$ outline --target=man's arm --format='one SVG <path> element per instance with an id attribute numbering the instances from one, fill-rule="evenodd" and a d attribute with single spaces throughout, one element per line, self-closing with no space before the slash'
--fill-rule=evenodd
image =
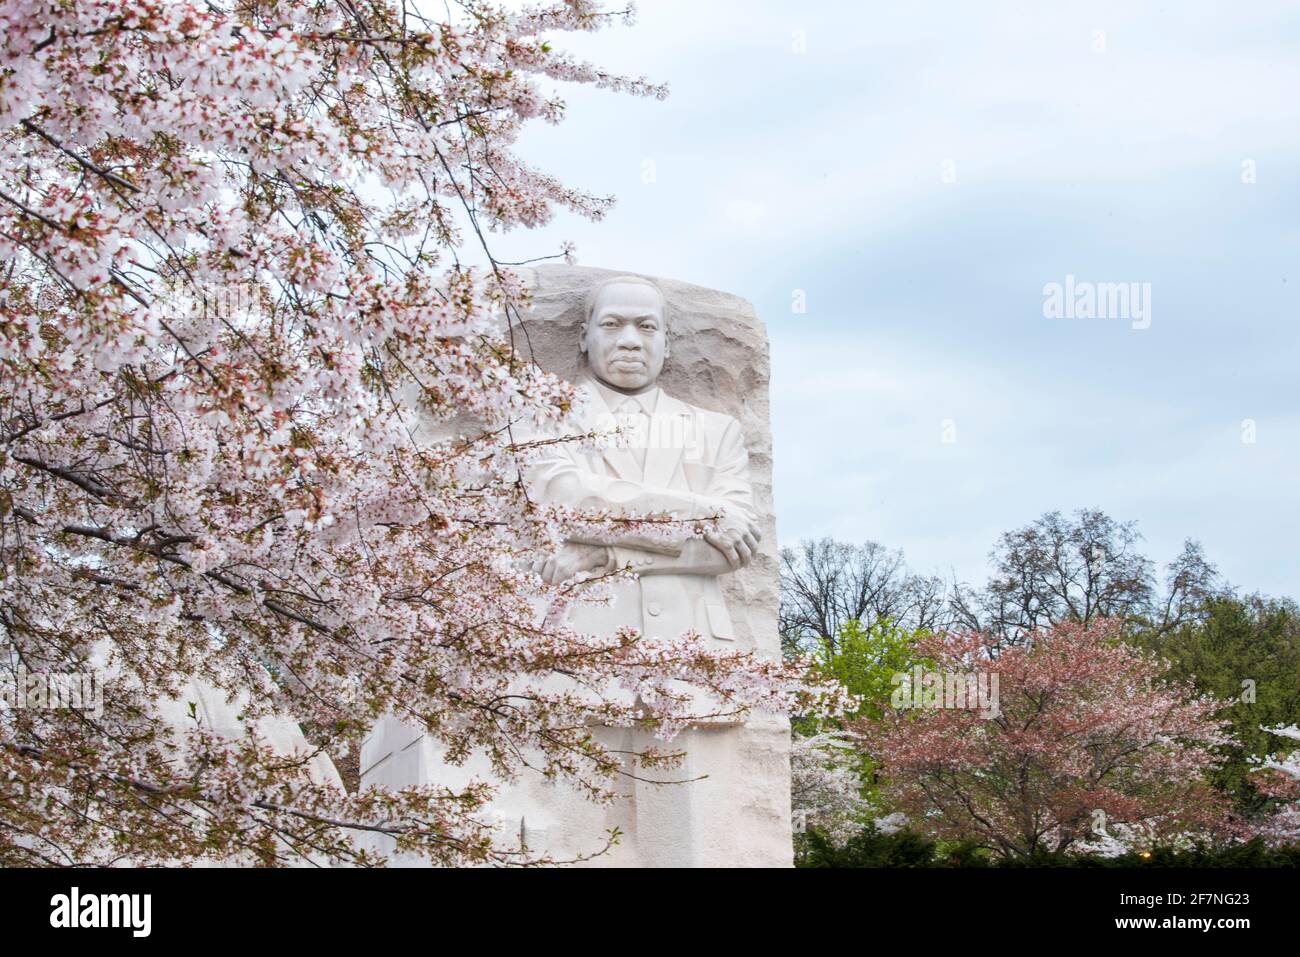
<path id="1" fill-rule="evenodd" d="M 689 574 L 717 576 L 732 571 L 733 567 L 720 550 L 702 539 L 693 539 L 683 543 L 677 556 L 665 556 L 640 549 L 617 546 L 612 549 L 614 568 L 621 569 L 629 567 L 639 575 Z"/>
<path id="2" fill-rule="evenodd" d="M 574 538 L 575 544 L 617 547 L 622 552 L 615 564 L 623 568 L 629 561 L 643 574 L 693 573 L 718 575 L 749 563 L 757 546 L 758 533 L 753 508 L 753 495 L 748 476 L 748 458 L 739 424 L 728 416 L 715 448 L 705 450 L 709 462 L 687 463 L 708 471 L 708 484 L 701 492 L 664 488 L 594 472 L 572 443 L 556 442 L 546 457 L 528 469 L 527 482 L 538 499 L 581 508 L 637 516 L 666 511 L 683 520 L 679 542 L 611 524 L 597 533 Z M 704 541 L 692 539 L 686 523 L 716 518 L 720 524 L 705 535 Z"/>
<path id="3" fill-rule="evenodd" d="M 580 544 L 619 545 L 670 556 L 679 554 L 681 541 L 690 539 L 690 523 L 724 515 L 729 506 L 722 497 L 659 487 L 594 472 L 565 444 L 557 443 L 549 455 L 529 469 L 528 485 L 540 500 L 595 511 L 607 511 L 634 517 L 655 513 L 672 513 L 682 522 L 676 542 L 672 541 L 672 530 L 667 538 L 611 523 L 597 533 L 571 539 Z"/>
<path id="4" fill-rule="evenodd" d="M 738 422 L 728 419 L 711 466 L 709 486 L 697 499 L 714 510 L 709 514 L 723 517 L 718 528 L 705 534 L 704 539 L 690 539 L 683 543 L 679 556 L 664 556 L 633 547 L 616 547 L 613 551 L 615 567 L 631 567 L 642 575 L 671 574 L 721 575 L 747 565 L 756 552 L 759 535 L 753 504 L 753 493 L 748 474 L 748 457 Z"/>
<path id="5" fill-rule="evenodd" d="M 548 501 L 570 504 L 578 508 L 615 511 L 630 515 L 642 515 L 659 512 L 672 512 L 684 519 L 700 519 L 715 513 L 720 503 L 710 503 L 702 496 L 691 492 L 657 487 L 616 477 L 597 474 L 572 462 L 552 461 L 535 478 L 537 486 L 545 489 L 544 496 Z"/>

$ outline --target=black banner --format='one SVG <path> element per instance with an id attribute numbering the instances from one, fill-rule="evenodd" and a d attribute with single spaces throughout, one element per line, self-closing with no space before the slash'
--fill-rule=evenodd
<path id="1" fill-rule="evenodd" d="M 812 948 L 822 934 L 835 934 L 837 950 L 859 934 L 863 947 L 879 945 L 881 934 L 949 948 L 957 940 L 990 942 L 1003 933 L 1049 933 L 1059 942 L 1131 937 L 1145 945 L 1198 938 L 1222 946 L 1249 940 L 1295 940 L 1296 877 L 1294 870 L 961 870 L 617 871 L 590 869 L 518 871 L 488 869 L 276 870 L 219 868 L 180 870 L 0 870 L 0 913 L 10 938 L 78 936 L 73 946 L 112 941 L 113 945 L 291 943 L 393 942 L 415 935 L 435 946 L 450 934 L 483 934 L 485 944 L 529 945 L 515 935 L 534 933 L 552 941 L 557 927 L 575 944 L 596 933 L 622 934 L 643 925 L 648 943 L 661 933 L 675 944 L 760 940 L 774 930 L 807 935 Z"/>

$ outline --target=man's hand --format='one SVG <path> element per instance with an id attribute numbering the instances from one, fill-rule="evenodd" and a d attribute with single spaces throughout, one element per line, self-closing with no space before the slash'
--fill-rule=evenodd
<path id="1" fill-rule="evenodd" d="M 750 563 L 757 552 L 761 534 L 755 521 L 745 510 L 729 506 L 723 506 L 721 515 L 716 528 L 705 533 L 704 540 L 723 554 L 732 569 L 736 570 Z"/>
<path id="2" fill-rule="evenodd" d="M 556 554 L 546 559 L 534 562 L 532 569 L 550 584 L 555 585 L 572 580 L 582 580 L 591 576 L 595 573 L 608 570 L 613 562 L 612 552 L 606 546 L 574 543 L 570 542 L 565 544 Z"/>

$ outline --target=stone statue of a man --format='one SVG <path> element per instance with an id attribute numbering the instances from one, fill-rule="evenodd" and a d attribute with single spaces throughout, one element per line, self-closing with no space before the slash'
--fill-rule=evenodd
<path id="1" fill-rule="evenodd" d="M 529 473 L 530 488 L 540 500 L 633 514 L 669 511 L 686 518 L 718 517 L 710 532 L 670 547 L 634 534 L 612 535 L 605 543 L 573 540 L 539 569 L 552 582 L 631 566 L 638 578 L 616 582 L 611 604 L 574 606 L 569 623 L 581 632 L 604 635 L 629 626 L 649 636 L 672 639 L 693 630 L 708 642 L 731 643 L 737 635 L 718 578 L 750 563 L 760 539 L 744 437 L 735 418 L 685 403 L 661 390 L 657 380 L 670 354 L 668 305 L 659 288 L 645 278 L 624 276 L 604 280 L 591 290 L 579 341 L 588 372 L 579 384 L 586 393 L 584 426 L 594 432 L 620 426 L 620 439 L 594 451 L 562 442 Z M 709 855 L 732 813 L 724 788 L 731 728 L 714 724 L 691 727 L 672 742 L 688 756 L 683 768 L 655 773 L 639 769 L 630 777 L 624 801 L 607 811 L 559 806 L 547 832 L 569 829 L 575 814 L 607 827 L 618 826 L 636 846 L 635 862 L 642 866 L 684 866 L 727 863 L 725 852 Z M 658 744 L 644 731 L 604 728 L 599 731 L 610 750 L 627 753 Z M 707 713 L 711 705 L 696 695 L 696 713 Z"/>
<path id="2" fill-rule="evenodd" d="M 730 416 L 689 405 L 660 390 L 656 382 L 669 354 L 667 304 L 656 286 L 640 277 L 616 277 L 593 288 L 580 344 L 590 374 L 580 384 L 587 393 L 586 426 L 607 432 L 612 424 L 622 427 L 622 439 L 597 452 L 585 452 L 569 444 L 556 445 L 554 455 L 532 470 L 530 485 L 540 499 L 589 508 L 613 508 L 630 514 L 669 511 L 688 518 L 721 517 L 715 529 L 676 548 L 657 547 L 633 534 L 607 545 L 573 541 L 539 570 L 555 583 L 585 573 L 632 566 L 641 580 L 620 584 L 616 600 L 606 608 L 582 608 L 580 630 L 605 634 L 625 625 L 665 637 L 677 637 L 692 629 L 704 637 L 729 642 L 736 636 L 717 577 L 750 563 L 761 535 L 755 519 L 746 448 L 738 423 Z"/>
<path id="3" fill-rule="evenodd" d="M 772 527 L 766 424 L 766 342 L 751 306 L 734 296 L 670 282 L 671 300 L 654 281 L 579 267 L 537 269 L 538 315 L 528 337 L 537 362 L 580 385 L 584 431 L 620 435 L 594 448 L 573 442 L 551 443 L 525 476 L 534 499 L 585 509 L 637 515 L 670 512 L 683 519 L 712 519 L 704 537 L 653 536 L 609 525 L 597 538 L 571 540 L 536 568 L 554 583 L 631 567 L 638 576 L 612 579 L 609 604 L 577 603 L 568 608 L 568 623 L 580 633 L 607 636 L 626 626 L 671 641 L 692 630 L 716 648 L 777 654 L 775 549 L 759 532 Z M 531 852 L 566 860 L 600 851 L 613 828 L 623 835 L 617 845 L 591 863 L 616 866 L 790 866 L 788 724 L 782 716 L 753 712 L 743 720 L 714 717 L 694 722 L 667 746 L 645 729 L 596 726 L 589 731 L 608 753 L 628 761 L 614 803 L 597 803 L 564 782 L 529 773 L 500 785 L 491 804 L 505 840 L 519 840 Z M 455 788 L 492 774 L 479 755 L 450 764 L 432 738 L 390 716 L 380 721 L 362 751 L 362 783 L 391 787 L 433 783 Z M 667 360 L 669 381 L 745 415 L 756 434 L 746 436 L 736 418 L 685 402 L 659 386 Z M 626 757 L 652 748 L 686 752 L 679 767 L 647 770 Z M 695 715 L 708 715 L 718 705 L 698 689 L 682 687 Z M 674 336 L 682 357 L 675 366 L 669 352 Z M 573 356 L 581 352 L 582 368 L 573 369 Z M 755 452 L 753 476 L 746 440 Z"/>

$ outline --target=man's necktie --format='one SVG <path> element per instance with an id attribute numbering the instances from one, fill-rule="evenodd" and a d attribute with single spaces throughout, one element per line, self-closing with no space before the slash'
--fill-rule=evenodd
<path id="1" fill-rule="evenodd" d="M 639 466 L 644 470 L 647 446 L 649 439 L 649 419 L 635 399 L 629 398 L 620 405 L 620 425 L 624 430 L 623 440 L 635 458 Z"/>

